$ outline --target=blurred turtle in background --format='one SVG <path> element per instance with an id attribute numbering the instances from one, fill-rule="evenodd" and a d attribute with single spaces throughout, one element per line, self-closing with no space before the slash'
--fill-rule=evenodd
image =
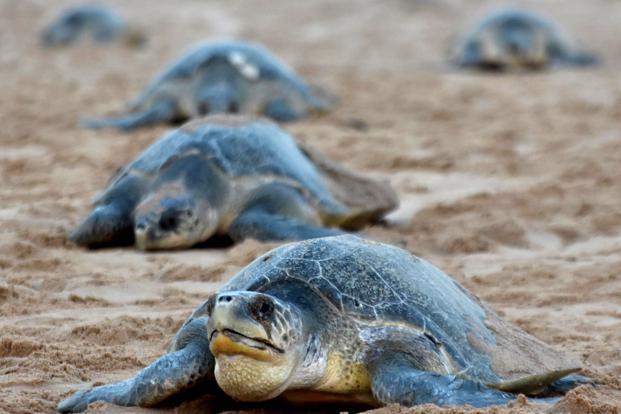
<path id="1" fill-rule="evenodd" d="M 259 257 L 243 269 L 193 312 L 177 333 L 168 352 L 129 379 L 80 391 L 60 403 L 57 409 L 62 413 L 85 411 L 93 401 L 104 401 L 123 406 L 152 406 L 190 389 L 207 394 L 218 394 L 219 389 L 239 401 L 262 401 L 280 397 L 301 403 L 362 403 L 378 406 L 397 403 L 408 406 L 420 404 L 488 406 L 506 404 L 520 393 L 541 397 L 559 395 L 590 379 L 573 373 L 580 371 L 580 363 L 502 319 L 492 310 L 440 269 L 402 249 L 348 235 L 296 242 L 279 247 Z"/>
<path id="2" fill-rule="evenodd" d="M 256 44 L 240 42 L 201 43 L 193 48 L 155 78 L 128 108 L 128 114 L 118 117 L 86 120 L 83 125 L 90 128 L 113 127 L 126 130 L 157 123 L 167 123 L 211 114 L 236 113 L 267 116 L 277 121 L 293 121 L 315 114 L 330 111 L 335 103 L 335 99 L 319 89 L 311 87 L 278 60 L 265 48 Z"/>
<path id="3" fill-rule="evenodd" d="M 123 41 L 132 46 L 141 46 L 145 41 L 145 36 L 136 29 L 130 27 L 122 16 L 110 8 L 93 5 L 82 5 L 72 7 L 62 12 L 42 33 L 42 44 L 48 47 L 69 45 L 85 37 L 91 37 L 94 42 L 103 44 L 118 41 Z"/>
<path id="4" fill-rule="evenodd" d="M 522 10 L 506 9 L 491 14 L 483 18 L 466 36 L 457 53 L 456 62 L 457 66 L 490 70 L 541 69 L 553 64 L 561 64 L 579 66 L 585 66 L 597 63 L 597 58 L 592 54 L 574 50 L 570 43 L 551 22 L 541 16 L 534 13 Z"/>
<path id="5" fill-rule="evenodd" d="M 347 170 L 310 149 L 302 147 L 276 125 L 269 121 L 229 115 L 218 115 L 191 122 L 165 135 L 117 173 L 107 188 L 94 202 L 95 208 L 69 237 L 74 243 L 88 246 L 120 243 L 133 240 L 138 248 L 146 250 L 184 248 L 205 241 L 214 235 L 227 235 L 234 241 L 252 238 L 259 240 L 296 240 L 341 234 L 343 229 L 356 230 L 377 221 L 397 206 L 396 194 L 387 184 L 370 180 Z"/>

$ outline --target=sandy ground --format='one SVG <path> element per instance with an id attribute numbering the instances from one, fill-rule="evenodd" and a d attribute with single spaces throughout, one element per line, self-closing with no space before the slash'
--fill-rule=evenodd
<path id="1" fill-rule="evenodd" d="M 577 40 L 577 45 L 599 52 L 606 64 L 591 70 L 559 69 L 540 74 L 498 76 L 456 72 L 444 63 L 451 46 L 471 20 L 502 2 L 441 0 L 331 1 L 170 1 L 110 1 L 147 32 L 150 44 L 138 51 L 121 46 L 94 48 L 87 45 L 52 52 L 38 48 L 37 31 L 68 2 L 53 0 L 1 0 L 0 5 L 0 297 L 0 411 L 13 413 L 52 412 L 57 402 L 79 388 L 125 378 L 161 354 L 173 334 L 191 310 L 246 263 L 271 247 L 250 241 L 229 249 L 143 254 L 131 249 L 83 250 L 65 243 L 65 233 L 89 210 L 89 200 L 115 170 L 167 129 L 161 126 L 128 134 L 80 129 L 77 122 L 84 117 L 120 110 L 162 66 L 201 39 L 238 38 L 262 41 L 306 77 L 338 93 L 342 106 L 331 116 L 286 126 L 290 132 L 350 167 L 389 180 L 399 190 L 403 207 L 392 217 L 399 225 L 369 229 L 370 237 L 400 245 L 445 269 L 509 320 L 543 340 L 578 356 L 600 385 L 576 389 L 555 406 L 535 406 L 522 399 L 508 407 L 483 410 L 386 407 L 377 413 L 564 413 L 616 413 L 621 407 L 621 51 L 618 35 L 621 3 L 610 0 L 553 0 L 525 3 L 555 17 Z M 179 412 L 219 411 L 207 397 L 183 405 Z M 142 412 L 97 403 L 92 412 Z"/>

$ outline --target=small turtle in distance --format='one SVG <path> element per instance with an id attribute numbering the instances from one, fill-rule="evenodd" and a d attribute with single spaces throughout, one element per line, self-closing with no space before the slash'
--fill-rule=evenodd
<path id="1" fill-rule="evenodd" d="M 114 127 L 124 130 L 128 130 L 157 123 L 167 123 L 199 117 L 211 114 L 236 113 L 268 117 L 278 121 L 291 121 L 330 111 L 335 103 L 335 99 L 319 88 L 309 86 L 300 77 L 278 60 L 265 48 L 257 44 L 238 42 L 218 42 L 201 44 L 193 48 L 155 78 L 129 107 L 126 116 L 85 120 L 82 125 L 92 128 Z"/>
<path id="2" fill-rule="evenodd" d="M 477 298 L 439 269 L 401 249 L 348 235 L 297 242 L 278 247 L 250 263 L 193 312 L 175 336 L 169 352 L 127 380 L 80 391 L 58 405 L 60 412 L 78 412 L 86 409 L 89 403 L 100 400 L 123 406 L 153 406 L 191 388 L 207 394 L 220 390 L 238 401 L 262 401 L 280 397 L 295 402 L 363 403 L 375 406 L 397 403 L 409 406 L 430 403 L 442 406 L 469 405 L 477 407 L 505 404 L 521 393 L 544 398 L 564 392 L 589 379 L 574 373 L 580 370 L 579 363 L 501 319 Z"/>
<path id="3" fill-rule="evenodd" d="M 294 240 L 340 234 L 342 229 L 357 230 L 380 219 L 397 206 L 397 196 L 387 184 L 371 180 L 349 171 L 308 148 L 304 148 L 271 121 L 240 116 L 216 115 L 193 121 L 163 136 L 114 176 L 108 187 L 94 202 L 95 208 L 71 234 L 69 239 L 80 245 L 91 246 L 120 243 L 133 239 L 138 248 L 148 250 L 190 247 L 215 235 L 225 235 L 236 241 L 251 238 L 262 240 Z"/>
<path id="4" fill-rule="evenodd" d="M 593 54 L 576 51 L 553 23 L 539 15 L 528 11 L 512 9 L 503 9 L 484 17 L 466 36 L 457 53 L 456 64 L 461 67 L 488 70 L 497 70 L 542 69 L 553 64 L 584 66 L 595 64 L 599 61 Z"/>
<path id="5" fill-rule="evenodd" d="M 89 36 L 97 43 L 103 44 L 121 40 L 131 46 L 141 46 L 145 41 L 145 37 L 140 31 L 130 26 L 123 17 L 113 10 L 102 6 L 92 5 L 82 5 L 72 7 L 62 12 L 43 32 L 41 36 L 43 45 L 47 47 L 58 46 L 64 46 L 74 43 L 83 38 Z"/>

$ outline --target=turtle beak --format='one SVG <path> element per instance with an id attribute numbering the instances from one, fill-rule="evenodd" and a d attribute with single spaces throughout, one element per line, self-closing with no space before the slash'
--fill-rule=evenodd
<path id="1" fill-rule="evenodd" d="M 216 358 L 220 355 L 244 355 L 251 358 L 264 361 L 273 360 L 282 356 L 284 350 L 277 347 L 270 341 L 270 337 L 264 326 L 251 315 L 248 304 L 248 298 L 241 293 L 226 292 L 218 295 L 215 300 L 214 307 L 209 320 L 208 331 L 211 352 Z"/>
<path id="2" fill-rule="evenodd" d="M 264 328 L 254 320 L 247 310 L 246 302 L 244 298 L 232 293 L 224 293 L 216 296 L 214 307 L 210 318 L 211 324 L 210 338 L 217 333 L 228 331 L 235 331 L 244 336 L 263 340 L 268 340 L 267 334 Z"/>

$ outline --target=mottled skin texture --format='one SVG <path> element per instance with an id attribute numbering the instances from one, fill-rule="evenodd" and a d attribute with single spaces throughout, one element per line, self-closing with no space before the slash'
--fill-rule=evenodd
<path id="1" fill-rule="evenodd" d="M 564 38 L 551 22 L 536 14 L 521 10 L 506 9 L 496 12 L 484 18 L 467 34 L 463 43 L 460 48 L 456 61 L 457 66 L 493 70 L 530 69 L 540 69 L 555 63 L 570 65 L 583 66 L 596 63 L 597 59 L 589 53 L 578 52 L 573 49 L 568 40 Z"/>
<path id="2" fill-rule="evenodd" d="M 287 134 L 269 121 L 220 115 L 193 122 L 162 137 L 118 173 L 104 192 L 96 199 L 94 210 L 69 236 L 76 244 L 89 246 L 108 243 L 120 243 L 133 235 L 137 246 L 142 249 L 163 249 L 188 247 L 206 240 L 214 235 L 229 235 L 235 242 L 249 237 L 260 240 L 295 240 L 339 234 L 343 231 L 331 227 L 347 227 L 348 223 L 363 224 L 376 220 L 396 205 L 391 201 L 376 210 L 352 209 L 340 202 L 326 187 L 326 177 Z"/>
<path id="3" fill-rule="evenodd" d="M 127 130 L 156 123 L 169 122 L 220 113 L 238 113 L 267 116 L 278 121 L 293 121 L 315 113 L 322 113 L 331 110 L 335 102 L 320 90 L 309 86 L 298 76 L 260 45 L 240 42 L 203 43 L 193 48 L 155 78 L 131 105 L 127 115 L 104 119 L 92 119 L 83 124 L 88 127 L 114 127 Z"/>
<path id="4" fill-rule="evenodd" d="M 494 367 L 494 347 L 498 339 L 485 322 L 497 316 L 448 276 L 432 265 L 398 248 L 347 235 L 305 241 L 282 246 L 256 259 L 193 312 L 175 338 L 173 350 L 129 380 L 80 392 L 59 404 L 59 411 L 82 411 L 90 401 L 103 400 L 122 405 L 152 405 L 169 397 L 199 381 L 205 393 L 220 389 L 238 401 L 258 401 L 280 397 L 300 402 L 334 401 L 357 402 L 379 405 L 392 403 L 484 406 L 505 403 L 514 398 L 513 394 L 497 390 L 511 388 L 513 392 L 534 392 L 533 381 L 539 392 L 561 391 L 581 380 L 579 376 L 566 377 L 579 368 L 557 364 L 558 370 L 550 372 L 522 372 L 518 378 Z M 529 341 L 530 352 L 546 346 L 519 330 L 519 335 Z M 520 365 L 531 366 L 529 353 L 518 353 L 512 356 Z M 470 339 L 474 333 L 489 346 L 486 351 Z M 205 367 L 214 368 L 206 374 Z"/>
<path id="5" fill-rule="evenodd" d="M 135 30 L 129 27 L 123 18 L 113 10 L 105 7 L 92 5 L 83 5 L 69 8 L 61 13 L 43 32 L 41 36 L 43 45 L 48 47 L 69 45 L 89 36 L 96 43 L 108 43 L 119 40 L 123 40 L 133 45 L 138 45 L 144 41 L 142 35 Z"/>

